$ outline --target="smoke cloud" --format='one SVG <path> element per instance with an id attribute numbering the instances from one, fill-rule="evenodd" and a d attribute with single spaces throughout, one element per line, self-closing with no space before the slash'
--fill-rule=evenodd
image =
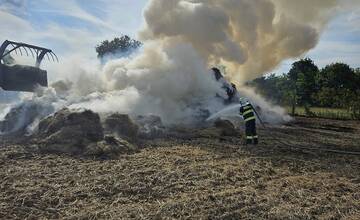
<path id="1" fill-rule="evenodd" d="M 300 1 L 274 0 L 225 0 L 221 1 L 213 0 L 151 0 L 145 12 L 146 25 L 140 33 L 142 40 L 159 40 L 169 42 L 179 41 L 191 44 L 209 65 L 223 65 L 227 67 L 232 79 L 239 83 L 253 79 L 273 69 L 286 59 L 298 57 L 316 46 L 319 36 L 336 5 L 336 0 Z"/>
<path id="2" fill-rule="evenodd" d="M 51 94 L 50 104 L 56 110 L 66 106 L 73 109 L 86 108 L 100 113 L 119 112 L 134 115 L 144 115 L 148 114 L 159 115 L 167 124 L 178 123 L 191 124 L 205 114 L 215 113 L 224 107 L 223 100 L 216 97 L 224 92 L 221 83 L 217 82 L 209 69 L 213 66 L 225 66 L 228 79 L 239 86 L 241 95 L 247 96 L 262 108 L 270 122 L 283 120 L 285 114 L 282 109 L 271 106 L 242 85 L 245 81 L 253 79 L 272 70 L 284 60 L 301 56 L 316 45 L 320 35 L 337 4 L 337 0 L 298 1 L 271 0 L 150 0 L 144 12 L 145 24 L 139 32 L 139 38 L 144 43 L 143 48 L 131 56 L 109 61 L 102 67 L 98 61 L 73 58 L 49 69 L 49 73 L 56 72 L 62 81 L 53 84 L 53 88 L 44 91 Z"/>
<path id="3" fill-rule="evenodd" d="M 98 112 L 120 111 L 136 115 L 147 114 L 151 114 L 160 115 L 167 123 L 175 123 L 180 121 L 184 123 L 189 123 L 195 119 L 197 115 L 197 111 L 201 111 L 201 107 L 218 105 L 213 101 L 216 94 L 221 88 L 221 84 L 216 81 L 201 57 L 191 45 L 185 43 L 167 44 L 161 44 L 164 42 L 146 42 L 141 52 L 133 57 L 124 58 L 107 62 L 101 71 L 102 80 L 105 91 L 96 95 L 92 94 L 86 102 L 76 103 L 71 107 L 84 107 L 92 109 Z M 97 104 L 94 107 L 94 98 Z"/>

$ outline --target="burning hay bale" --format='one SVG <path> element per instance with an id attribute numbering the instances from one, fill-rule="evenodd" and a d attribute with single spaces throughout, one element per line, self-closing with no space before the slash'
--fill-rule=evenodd
<path id="1" fill-rule="evenodd" d="M 73 112 L 66 108 L 59 111 L 52 116 L 45 119 L 40 122 L 39 127 L 39 135 L 43 135 L 48 136 L 55 133 L 60 130 L 67 127 L 75 129 L 75 128 L 79 128 L 86 138 L 92 141 L 98 141 L 103 139 L 103 130 L 100 122 L 100 118 L 98 114 L 91 111 L 87 110 L 80 112 Z"/>
<path id="2" fill-rule="evenodd" d="M 216 128 L 220 129 L 221 135 L 224 136 L 239 136 L 239 132 L 235 127 L 233 123 L 231 121 L 227 120 L 217 119 L 214 124 Z"/>
<path id="3" fill-rule="evenodd" d="M 36 123 L 42 118 L 52 113 L 55 109 L 50 105 L 46 105 L 40 102 L 34 102 L 28 101 L 14 107 L 10 111 L 5 117 L 3 121 L 0 121 L 0 133 L 8 134 L 12 134 L 23 135 L 27 133 L 30 126 Z"/>
<path id="4" fill-rule="evenodd" d="M 136 140 L 139 130 L 139 126 L 132 121 L 128 114 L 122 114 L 116 113 L 111 115 L 105 119 L 104 126 L 106 133 L 113 133 L 120 137 L 125 139 L 129 141 L 133 141 Z"/>
<path id="5" fill-rule="evenodd" d="M 166 129 L 162 122 L 161 118 L 158 116 L 153 115 L 150 115 L 146 116 L 138 116 L 135 120 L 136 122 L 139 126 L 139 137 L 141 138 L 150 139 L 154 138 L 161 137 L 165 134 Z"/>
<path id="6" fill-rule="evenodd" d="M 199 129 L 196 131 L 195 132 L 195 136 L 197 136 L 207 138 L 221 138 L 225 136 L 231 136 L 240 137 L 241 135 L 239 131 L 236 128 L 233 123 L 229 120 L 228 120 L 219 119 L 214 122 L 213 126 L 208 127 L 203 129 Z"/>
<path id="7" fill-rule="evenodd" d="M 52 116 L 45 119 L 40 122 L 38 132 L 37 138 L 39 145 L 39 149 L 41 152 L 52 153 L 62 153 L 74 155 L 79 155 L 101 157 L 108 157 L 112 158 L 117 156 L 120 154 L 131 153 L 136 151 L 136 147 L 125 140 L 111 136 L 104 136 L 104 130 L 101 123 L 99 115 L 89 110 L 87 110 L 80 112 L 73 112 L 68 109 L 63 109 Z"/>
<path id="8" fill-rule="evenodd" d="M 111 136 L 105 136 L 104 140 L 96 143 L 92 143 L 86 147 L 85 152 L 84 150 L 84 155 L 88 156 L 103 157 L 115 158 L 117 156 L 121 154 L 128 154 L 136 152 L 137 150 L 136 146 L 130 143 L 125 140 Z"/>
<path id="9" fill-rule="evenodd" d="M 66 153 L 74 154 L 81 153 L 88 144 L 98 142 L 104 139 L 103 129 L 101 125 L 99 115 L 91 111 L 87 110 L 80 112 L 72 112 L 67 109 L 63 109 L 52 116 L 45 119 L 40 122 L 38 130 L 38 137 L 40 144 L 40 150 L 45 152 Z"/>
<path id="10" fill-rule="evenodd" d="M 206 127 L 197 128 L 181 127 L 171 128 L 171 136 L 178 138 L 183 138 L 187 139 L 196 138 L 217 138 L 221 139 L 225 136 L 232 137 L 241 137 L 241 134 L 230 120 L 219 119 L 213 123 L 209 123 Z"/>

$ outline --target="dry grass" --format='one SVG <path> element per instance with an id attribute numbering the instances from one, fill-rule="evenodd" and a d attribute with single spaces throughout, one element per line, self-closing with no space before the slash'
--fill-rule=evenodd
<path id="1" fill-rule="evenodd" d="M 240 139 L 235 137 L 217 138 L 206 137 L 186 139 L 170 138 L 144 142 L 139 153 L 121 156 L 118 160 L 97 160 L 86 158 L 33 153 L 26 146 L 12 145 L 8 143 L 0 149 L 0 219 L 141 219 L 342 219 L 357 219 L 360 214 L 360 156 L 337 155 L 314 151 L 310 152 L 286 148 L 273 139 L 274 135 L 289 144 L 347 150 L 360 150 L 360 128 L 357 122 L 345 122 L 315 119 L 298 118 L 297 122 L 267 130 L 259 130 L 263 141 L 258 147 L 243 146 Z"/>

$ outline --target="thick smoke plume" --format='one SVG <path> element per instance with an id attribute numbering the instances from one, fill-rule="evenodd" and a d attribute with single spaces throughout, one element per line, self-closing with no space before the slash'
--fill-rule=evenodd
<path id="1" fill-rule="evenodd" d="M 271 121 L 280 121 L 284 115 L 282 110 L 270 106 L 242 85 L 245 81 L 258 77 L 274 69 L 283 60 L 300 56 L 315 46 L 336 4 L 336 0 L 298 1 L 274 0 L 150 0 L 144 12 L 145 24 L 139 32 L 140 39 L 144 44 L 143 48 L 132 56 L 110 61 L 103 66 L 97 62 L 74 59 L 70 62 L 64 61 L 58 66 L 48 69 L 51 76 L 55 71 L 63 80 L 54 84 L 46 93 L 50 93 L 52 98 L 50 104 L 56 111 L 62 107 L 90 109 L 101 113 L 118 112 L 139 115 L 153 114 L 161 116 L 165 123 L 192 123 L 200 117 L 217 112 L 224 107 L 223 99 L 214 97 L 225 96 L 222 84 L 216 81 L 213 74 L 208 70 L 213 66 L 225 66 L 228 79 L 237 84 L 244 95 L 252 96 L 251 100 L 255 102 L 266 112 L 274 112 L 265 117 Z"/>
<path id="2" fill-rule="evenodd" d="M 314 47 L 317 43 L 321 32 L 328 20 L 330 14 L 336 5 L 336 0 L 320 0 L 314 1 L 310 0 L 300 1 L 275 0 L 152 0 L 145 12 L 146 25 L 140 34 L 143 40 L 158 40 L 169 43 L 186 42 L 192 45 L 200 54 L 205 61 L 209 64 L 223 65 L 227 67 L 232 79 L 240 83 L 257 77 L 272 70 L 284 60 L 290 58 L 298 57 Z"/>
<path id="3" fill-rule="evenodd" d="M 201 106 L 217 105 L 213 101 L 217 92 L 221 90 L 221 84 L 215 81 L 206 64 L 190 44 L 185 44 L 161 45 L 161 42 L 146 42 L 142 51 L 137 56 L 115 60 L 109 62 L 103 67 L 101 75 L 104 85 L 105 91 L 91 94 L 86 101 L 72 105 L 72 107 L 82 107 L 89 108 L 98 112 L 118 111 L 137 115 L 146 114 L 151 114 L 160 115 L 166 122 L 175 123 L 186 119 L 189 124 L 197 115 L 201 113 Z"/>

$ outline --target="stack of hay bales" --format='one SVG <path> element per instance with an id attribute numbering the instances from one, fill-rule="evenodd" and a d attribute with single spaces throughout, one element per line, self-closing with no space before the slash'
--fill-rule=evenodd
<path id="1" fill-rule="evenodd" d="M 89 110 L 74 112 L 68 109 L 64 109 L 41 121 L 39 125 L 37 138 L 40 151 L 50 153 L 62 153 L 74 155 L 78 155 L 79 154 L 87 156 L 107 156 L 112 157 L 123 153 L 127 153 L 137 150 L 133 145 L 126 141 L 121 139 L 109 136 L 104 136 L 104 130 L 101 123 L 99 115 Z"/>

